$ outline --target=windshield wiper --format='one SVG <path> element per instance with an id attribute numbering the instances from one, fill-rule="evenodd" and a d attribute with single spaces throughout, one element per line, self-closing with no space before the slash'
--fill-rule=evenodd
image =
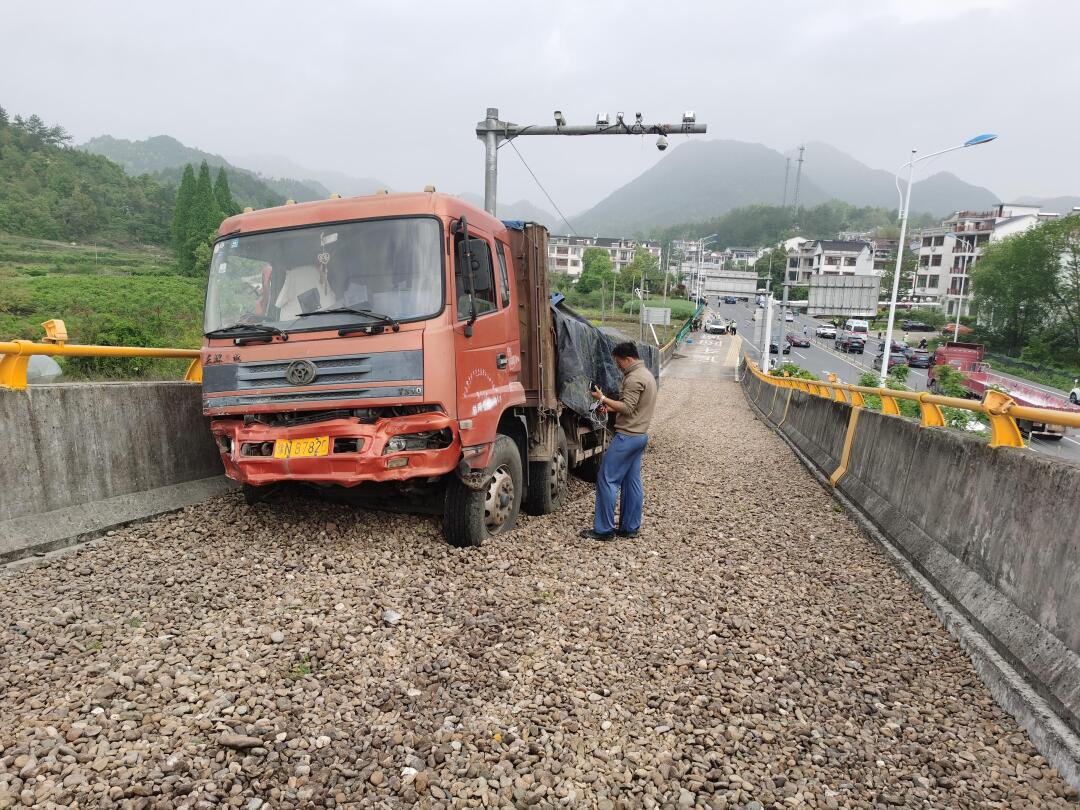
<path id="1" fill-rule="evenodd" d="M 288 340 L 288 334 L 285 330 L 269 325 L 254 323 L 248 324 L 242 323 L 239 323 L 217 329 L 204 333 L 204 337 L 222 337 L 238 333 L 258 334 L 269 335 L 277 335 L 281 337 L 283 341 Z"/>
<path id="2" fill-rule="evenodd" d="M 397 333 L 400 329 L 400 325 L 398 321 L 391 316 L 366 309 L 344 306 L 346 307 L 333 307 L 302 313 L 296 317 L 300 318 L 317 315 L 334 314 L 353 314 L 367 317 L 381 321 L 391 326 L 392 330 Z"/>

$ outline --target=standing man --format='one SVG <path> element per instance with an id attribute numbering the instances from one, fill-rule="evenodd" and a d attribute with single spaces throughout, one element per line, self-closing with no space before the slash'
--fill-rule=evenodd
<path id="1" fill-rule="evenodd" d="M 653 375 L 640 359 L 634 342 L 624 342 L 615 346 L 612 353 L 616 364 L 624 375 L 619 399 L 608 398 L 596 387 L 590 394 L 608 409 L 616 412 L 615 435 L 604 456 L 597 478 L 594 528 L 581 531 L 581 538 L 609 541 L 617 534 L 621 537 L 636 537 L 641 525 L 644 493 L 641 478 L 641 460 L 648 441 L 647 431 L 654 411 L 657 388 Z M 621 495 L 619 522 L 617 530 L 614 519 L 616 495 Z"/>

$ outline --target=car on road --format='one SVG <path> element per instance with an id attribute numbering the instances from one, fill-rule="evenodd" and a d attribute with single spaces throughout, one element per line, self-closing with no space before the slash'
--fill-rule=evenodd
<path id="1" fill-rule="evenodd" d="M 895 366 L 901 366 L 906 364 L 907 358 L 902 352 L 893 351 L 889 353 L 888 368 L 890 369 Z M 883 353 L 878 355 L 874 358 L 873 365 L 874 369 L 881 370 L 884 355 Z"/>
<path id="2" fill-rule="evenodd" d="M 738 301 L 736 297 L 732 296 L 726 296 L 722 299 L 724 304 L 736 304 Z"/>
<path id="3" fill-rule="evenodd" d="M 794 315 L 789 312 L 784 314 L 784 321 L 789 323 L 794 322 Z"/>
<path id="4" fill-rule="evenodd" d="M 726 334 L 728 330 L 728 323 L 722 319 L 711 319 L 705 323 L 705 332 L 708 334 Z"/>
<path id="5" fill-rule="evenodd" d="M 811 343 L 808 337 L 795 334 L 787 334 L 786 339 L 791 346 L 796 347 L 805 348 L 810 347 Z"/>
<path id="6" fill-rule="evenodd" d="M 815 328 L 815 337 L 828 338 L 836 338 L 837 332 L 835 326 L 824 324 Z"/>
<path id="7" fill-rule="evenodd" d="M 1070 390 L 1069 396 L 1070 402 L 1074 405 L 1080 404 L 1080 379 L 1074 379 L 1075 387 Z"/>
<path id="8" fill-rule="evenodd" d="M 770 354 L 778 354 L 779 352 L 777 343 L 773 342 L 770 342 Z M 783 354 L 790 354 L 791 350 L 790 344 L 786 344 L 783 349 Z"/>
<path id="9" fill-rule="evenodd" d="M 905 320 L 900 323 L 903 331 L 931 332 L 935 331 L 933 327 L 923 322 L 911 320 Z"/>
<path id="10" fill-rule="evenodd" d="M 907 356 L 907 366 L 915 368 L 925 368 L 929 369 L 933 363 L 933 356 L 929 351 L 916 349 L 911 351 Z"/>
<path id="11" fill-rule="evenodd" d="M 837 337 L 834 342 L 834 348 L 840 352 L 863 354 L 865 349 L 865 343 L 862 337 L 852 334 L 844 334 Z"/>

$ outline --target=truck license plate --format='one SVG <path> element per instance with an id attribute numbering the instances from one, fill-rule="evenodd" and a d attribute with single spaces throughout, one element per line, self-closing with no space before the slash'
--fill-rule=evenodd
<path id="1" fill-rule="evenodd" d="M 275 441 L 274 457 L 279 459 L 316 457 L 328 455 L 329 450 L 329 436 L 324 436 L 286 440 L 279 440 Z"/>

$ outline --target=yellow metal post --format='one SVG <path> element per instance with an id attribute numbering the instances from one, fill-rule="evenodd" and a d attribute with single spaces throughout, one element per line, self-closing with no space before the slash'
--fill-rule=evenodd
<path id="1" fill-rule="evenodd" d="M 27 368 L 29 359 L 29 355 L 11 354 L 2 354 L 0 358 L 0 387 L 4 387 L 21 391 L 27 387 Z"/>
<path id="2" fill-rule="evenodd" d="M 830 477 L 830 483 L 835 487 L 839 480 L 846 474 L 849 462 L 853 440 L 858 419 L 861 409 L 857 408 L 852 408 L 850 414 L 841 457 L 839 465 Z"/>
<path id="3" fill-rule="evenodd" d="M 926 394 L 924 393 L 919 396 L 919 402 L 921 417 L 921 427 L 944 427 L 945 424 L 942 412 L 938 405 L 925 401 Z"/>
<path id="4" fill-rule="evenodd" d="M 185 381 L 201 383 L 203 379 L 201 361 L 199 357 L 191 361 L 185 375 Z"/>
<path id="5" fill-rule="evenodd" d="M 890 395 L 882 393 L 880 395 L 882 403 L 882 413 L 889 415 L 900 415 L 900 411 L 896 399 Z"/>
<path id="6" fill-rule="evenodd" d="M 993 447 L 1007 446 L 1012 447 L 1025 447 L 1023 438 L 1015 419 L 1007 413 L 1015 404 L 1013 399 L 1002 392 L 992 389 L 987 389 L 982 402 L 987 410 L 991 425 L 991 440 L 988 446 Z"/>

